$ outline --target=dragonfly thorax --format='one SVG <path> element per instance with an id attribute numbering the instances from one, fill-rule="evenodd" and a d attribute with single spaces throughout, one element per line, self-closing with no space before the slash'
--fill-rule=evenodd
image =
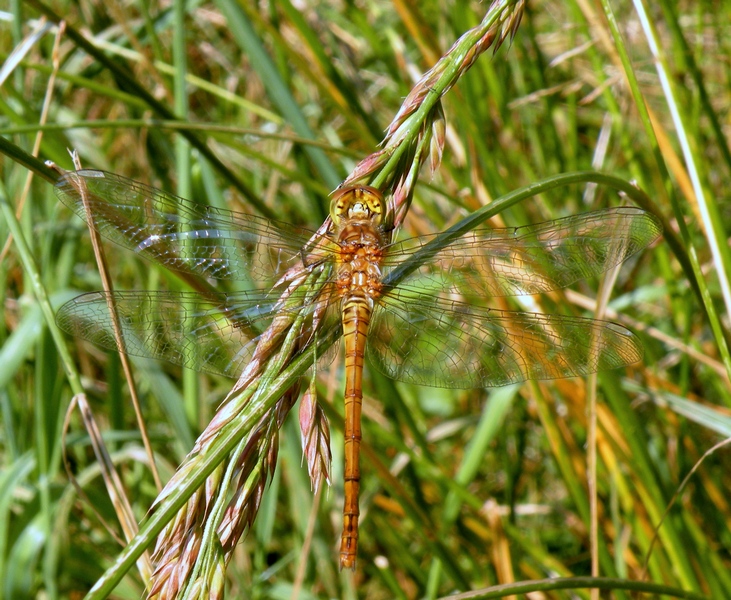
<path id="1" fill-rule="evenodd" d="M 337 286 L 341 297 L 350 297 L 354 296 L 366 299 L 371 303 L 381 294 L 381 266 L 384 257 L 383 250 L 383 241 L 379 230 L 369 224 L 360 221 L 344 225 L 340 232 L 339 239 Z"/>
<path id="2" fill-rule="evenodd" d="M 336 238 L 338 246 L 337 261 L 338 265 L 337 286 L 342 298 L 354 297 L 359 298 L 371 304 L 380 295 L 381 285 L 381 265 L 383 261 L 384 238 L 380 226 L 385 207 L 383 197 L 379 191 L 369 186 L 355 186 L 338 190 L 333 197 L 331 204 L 331 216 L 336 229 Z"/>

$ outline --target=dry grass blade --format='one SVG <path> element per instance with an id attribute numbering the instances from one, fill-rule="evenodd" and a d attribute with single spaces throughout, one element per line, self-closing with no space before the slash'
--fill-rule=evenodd
<path id="1" fill-rule="evenodd" d="M 93 213 L 89 206 L 89 198 L 83 180 L 73 177 L 69 180 L 75 184 L 84 203 L 86 215 L 90 215 L 88 223 L 90 236 L 98 271 L 101 277 L 103 287 L 109 301 L 108 308 L 118 349 L 120 347 L 119 355 L 136 415 L 144 446 L 148 456 L 151 472 L 158 490 L 162 490 L 162 485 L 147 431 L 147 427 L 143 416 L 129 359 L 125 352 L 120 349 L 125 348 L 118 315 L 111 294 L 113 284 L 109 272 L 100 235 L 94 224 Z M 77 170 L 82 168 L 78 154 L 75 150 L 72 154 L 72 159 Z M 53 165 L 51 165 L 63 175 L 63 170 Z"/>
<path id="2" fill-rule="evenodd" d="M 78 405 L 85 428 L 89 436 L 108 494 L 116 513 L 126 541 L 132 540 L 138 531 L 138 527 L 131 504 L 126 495 L 125 488 L 106 447 L 90 406 L 85 396 L 81 394 L 74 397 L 68 409 L 64 425 L 64 441 L 72 410 Z M 85 499 L 89 506 L 99 519 L 115 538 L 117 537 L 85 493 L 78 485 L 70 467 L 64 443 L 64 463 L 70 479 L 76 488 L 80 497 Z M 149 581 L 152 573 L 152 567 L 150 558 L 146 552 L 138 562 L 139 572 L 145 581 Z"/>

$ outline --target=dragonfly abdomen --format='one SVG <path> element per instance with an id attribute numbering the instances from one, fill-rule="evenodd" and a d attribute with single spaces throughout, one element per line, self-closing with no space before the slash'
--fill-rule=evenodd
<path id="1" fill-rule="evenodd" d="M 361 437 L 362 379 L 366 338 L 372 311 L 372 303 L 362 296 L 357 295 L 344 299 L 342 315 L 345 350 L 345 358 L 346 378 L 344 400 L 345 404 L 344 451 L 344 491 L 343 530 L 341 539 L 340 562 L 341 568 L 355 568 L 358 534 L 360 474 L 359 460 Z"/>
<path id="2" fill-rule="evenodd" d="M 342 319 L 345 354 L 346 381 L 344 398 L 345 406 L 345 426 L 344 430 L 345 446 L 343 530 L 341 540 L 340 562 L 341 568 L 355 568 L 358 534 L 360 476 L 359 460 L 361 433 L 362 379 L 366 339 L 375 300 L 380 294 L 380 264 L 362 257 L 364 250 L 361 246 L 352 261 L 340 265 L 338 286 L 342 297 Z"/>

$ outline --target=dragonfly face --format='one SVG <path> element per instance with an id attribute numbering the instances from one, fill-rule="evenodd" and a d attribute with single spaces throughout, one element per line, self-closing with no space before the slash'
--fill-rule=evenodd
<path id="1" fill-rule="evenodd" d="M 354 186 L 340 189 L 334 193 L 331 202 L 331 217 L 336 226 L 340 226 L 344 220 L 355 221 L 367 221 L 375 228 L 380 226 L 386 209 L 384 200 L 379 190 L 369 186 Z"/>
<path id="2" fill-rule="evenodd" d="M 103 171 L 85 170 L 63 174 L 56 186 L 58 198 L 107 238 L 192 280 L 249 280 L 255 289 L 244 292 L 115 292 L 111 298 L 119 315 L 124 353 L 165 360 L 194 369 L 237 377 L 250 361 L 267 327 L 285 315 L 307 315 L 312 326 L 301 334 L 301 346 L 309 342 L 313 329 L 331 332 L 341 329 L 346 348 L 346 444 L 344 529 L 341 545 L 341 566 L 354 567 L 357 541 L 360 423 L 364 353 L 386 376 L 421 385 L 458 388 L 497 386 L 526 380 L 571 377 L 624 366 L 641 360 L 641 344 L 629 330 L 612 323 L 576 317 L 486 309 L 481 302 L 486 297 L 535 294 L 561 288 L 614 267 L 655 240 L 662 232 L 657 218 L 637 208 L 608 209 L 535 225 L 499 230 L 480 226 L 443 245 L 437 235 L 408 239 L 392 244 L 382 226 L 387 212 L 381 193 L 361 185 L 337 191 L 332 200 L 333 236 L 322 236 L 251 215 L 208 207 Z M 62 329 L 107 348 L 119 349 L 107 308 L 110 296 L 92 292 L 63 305 L 56 318 Z"/>

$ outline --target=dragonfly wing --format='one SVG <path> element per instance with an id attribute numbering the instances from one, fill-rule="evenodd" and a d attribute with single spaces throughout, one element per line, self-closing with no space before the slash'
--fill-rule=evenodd
<path id="1" fill-rule="evenodd" d="M 122 351 L 130 355 L 163 360 L 195 370 L 237 377 L 251 358 L 261 333 L 282 310 L 271 296 L 253 293 L 209 294 L 204 298 L 201 294 L 181 292 L 116 292 L 109 294 L 102 292 L 93 292 L 78 297 L 63 305 L 57 313 L 56 322 L 67 333 L 87 340 L 105 349 Z M 109 310 L 112 302 L 118 315 L 124 348 L 118 347 Z"/>
<path id="2" fill-rule="evenodd" d="M 275 223 L 263 218 L 199 204 L 125 178 L 99 170 L 82 170 L 65 173 L 56 184 L 55 191 L 59 199 L 106 238 L 168 268 L 208 278 L 243 280 L 253 278 L 257 283 L 270 284 L 287 269 L 301 260 L 311 235 L 282 223 Z"/>
<path id="3" fill-rule="evenodd" d="M 629 330 L 614 323 L 575 317 L 495 310 L 476 307 L 436 297 L 420 296 L 397 290 L 382 298 L 373 319 L 368 340 L 368 355 L 373 364 L 388 377 L 421 385 L 454 388 L 470 388 L 500 386 L 530 379 L 554 379 L 577 376 L 620 367 L 640 361 L 643 350 L 638 339 Z"/>
<path id="4" fill-rule="evenodd" d="M 439 236 L 427 236 L 396 243 L 390 253 L 388 261 L 391 265 L 411 258 L 423 264 L 410 275 L 409 285 L 421 287 L 425 293 L 458 293 L 475 296 L 504 296 L 540 293 L 569 286 L 576 281 L 603 273 L 647 246 L 661 234 L 662 228 L 658 219 L 649 213 L 635 207 L 622 207 L 587 213 L 549 222 L 507 229 L 476 228 L 440 249 Z M 387 277 L 386 284 L 392 283 Z"/>

